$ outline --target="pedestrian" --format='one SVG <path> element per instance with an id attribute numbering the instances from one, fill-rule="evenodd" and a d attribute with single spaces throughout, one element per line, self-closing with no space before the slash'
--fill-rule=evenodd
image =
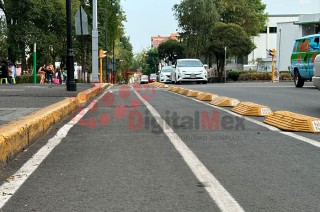
<path id="1" fill-rule="evenodd" d="M 48 83 L 54 84 L 53 83 L 53 79 L 54 69 L 52 64 L 50 62 L 50 64 L 46 66 L 47 73 L 46 71 L 47 75 L 47 79 Z"/>
<path id="2" fill-rule="evenodd" d="M 13 64 L 10 63 L 8 67 L 8 80 L 10 85 L 12 85 L 13 84 L 12 79 L 14 77 L 14 73 Z"/>
<path id="3" fill-rule="evenodd" d="M 44 62 L 43 66 L 40 67 L 38 71 L 38 75 L 39 74 L 41 78 L 40 79 L 40 84 L 44 84 L 45 83 L 46 73 L 46 65 Z"/>
<path id="4" fill-rule="evenodd" d="M 62 84 L 62 77 L 61 70 L 60 66 L 58 66 L 55 71 L 58 79 L 59 80 L 59 84 Z"/>

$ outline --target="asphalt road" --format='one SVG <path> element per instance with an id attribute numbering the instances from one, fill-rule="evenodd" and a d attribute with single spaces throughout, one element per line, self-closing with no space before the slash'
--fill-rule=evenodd
<path id="1" fill-rule="evenodd" d="M 41 163 L 35 163 L 37 168 L 14 193 L 1 195 L 12 197 L 0 210 L 1 211 L 216 211 L 223 210 L 230 205 L 223 203 L 229 194 L 244 211 L 316 211 L 320 208 L 319 195 L 320 159 L 319 148 L 235 116 L 230 113 L 192 99 L 160 89 L 153 89 L 147 86 L 143 89 L 136 92 L 149 102 L 144 105 L 134 92 L 125 88 L 114 87 L 111 93 L 106 93 L 90 111 L 83 117 L 79 123 L 72 127 L 65 137 Z M 272 105 L 259 101 L 267 99 L 258 96 L 266 90 L 272 90 L 275 96 L 279 90 L 292 90 L 287 86 L 271 88 L 275 85 L 245 84 L 233 84 L 227 85 L 210 84 L 206 85 L 181 85 L 226 95 L 270 106 L 274 110 L 283 100 L 284 94 Z M 12 179 L 17 178 L 14 174 L 37 150 L 49 144 L 48 139 L 53 137 L 58 129 L 63 129 L 68 120 L 63 123 L 34 145 L 1 171 L 1 181 L 5 181 L 0 190 Z M 208 181 L 200 180 L 201 176 L 213 176 L 225 190 L 219 190 Z M 306 90 L 316 93 L 317 89 L 299 89 L 299 93 Z M 181 149 L 178 137 L 187 145 Z M 201 170 L 202 164 L 208 172 Z M 195 156 L 201 162 L 196 164 Z M 256 100 L 251 97 L 255 92 Z M 270 94 L 268 98 L 277 98 Z M 211 194 L 212 189 L 217 193 Z M 316 101 L 315 96 L 312 101 Z"/>

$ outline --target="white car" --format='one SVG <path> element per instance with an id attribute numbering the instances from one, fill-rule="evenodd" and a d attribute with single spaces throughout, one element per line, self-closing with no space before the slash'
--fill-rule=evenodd
<path id="1" fill-rule="evenodd" d="M 164 83 L 169 82 L 171 82 L 171 72 L 174 70 L 172 66 L 164 66 L 161 70 L 159 74 L 159 81 Z"/>
<path id="2" fill-rule="evenodd" d="M 183 81 L 192 81 L 201 82 L 205 84 L 206 84 L 208 80 L 207 78 L 208 74 L 202 62 L 198 59 L 178 59 L 175 65 L 173 65 L 174 70 L 171 74 L 171 82 L 174 83 L 179 83 Z"/>

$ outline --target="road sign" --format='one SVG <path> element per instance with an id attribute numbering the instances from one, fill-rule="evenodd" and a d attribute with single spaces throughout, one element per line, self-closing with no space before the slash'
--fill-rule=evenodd
<path id="1" fill-rule="evenodd" d="M 76 35 L 81 35 L 81 22 L 82 24 L 82 29 L 83 35 L 87 35 L 89 34 L 88 29 L 88 19 L 87 15 L 82 7 L 82 5 L 77 11 L 75 17 L 75 21 Z"/>

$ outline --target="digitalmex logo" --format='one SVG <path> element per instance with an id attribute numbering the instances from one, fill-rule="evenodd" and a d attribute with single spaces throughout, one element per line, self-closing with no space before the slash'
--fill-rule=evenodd
<path id="1" fill-rule="evenodd" d="M 102 101 L 99 101 L 90 108 L 90 112 L 94 114 L 80 120 L 78 125 L 92 129 L 98 127 L 105 127 L 110 125 L 112 121 L 119 120 L 127 121 L 126 125 L 129 130 L 136 131 L 144 129 L 156 134 L 161 132 L 169 126 L 174 130 L 194 130 L 201 131 L 234 130 L 236 131 L 245 129 L 244 119 L 236 116 L 222 114 L 217 109 L 207 110 L 180 110 L 179 107 L 174 111 L 167 110 L 162 112 L 162 116 L 161 118 L 153 116 L 148 108 L 144 107 L 143 111 L 141 105 L 144 105 L 128 85 L 121 85 L 115 93 L 109 91 L 102 96 Z M 134 84 L 132 87 L 144 100 L 150 103 L 152 102 L 156 95 L 156 88 L 149 85 Z M 112 112 L 107 113 L 107 112 L 102 113 L 98 111 L 100 106 L 110 108 Z M 157 99 L 157 104 L 162 104 L 161 99 Z M 79 112 L 83 111 L 84 108 L 79 108 Z M 184 107 L 183 100 L 180 107 Z M 196 105 L 195 108 L 199 108 Z"/>
<path id="2" fill-rule="evenodd" d="M 137 110 L 143 104 L 128 85 L 121 85 L 116 92 L 109 91 L 103 94 L 101 101 L 96 102 L 89 110 L 90 113 L 98 114 L 99 107 L 104 107 L 113 108 L 113 112 L 106 113 L 106 112 L 96 116 L 94 115 L 89 115 L 89 117 L 83 116 L 78 123 L 81 126 L 91 129 L 98 127 L 105 127 L 111 124 L 112 118 L 122 120 L 129 118 L 128 124 L 128 128 L 132 130 L 136 130 L 143 125 L 143 121 L 141 118 L 143 113 Z M 151 102 L 156 93 L 156 88 L 147 84 L 143 85 L 135 84 L 131 87 L 145 100 Z M 83 115 L 85 107 L 81 106 L 73 113 L 72 117 L 79 113 Z M 115 98 L 119 98 L 119 101 Z M 121 102 L 120 104 L 116 102 Z"/>

